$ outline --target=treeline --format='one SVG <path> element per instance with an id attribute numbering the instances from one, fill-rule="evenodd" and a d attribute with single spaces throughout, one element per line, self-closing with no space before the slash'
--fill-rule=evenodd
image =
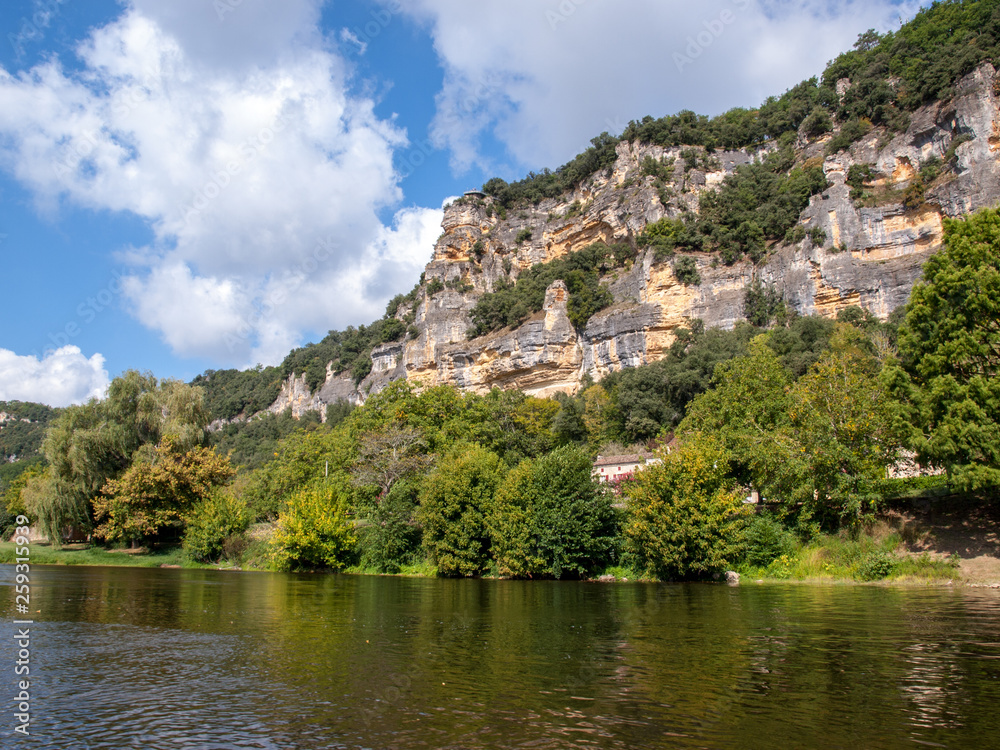
<path id="1" fill-rule="evenodd" d="M 949 99 L 957 82 L 985 61 L 1000 65 L 1000 0 L 953 0 L 931 4 L 898 30 L 881 35 L 872 30 L 860 35 L 854 49 L 841 55 L 828 65 L 821 77 L 805 80 L 778 97 L 770 97 L 756 109 L 735 108 L 712 118 L 686 110 L 659 119 L 648 116 L 628 124 L 619 138 L 605 133 L 595 139 L 591 148 L 554 172 L 546 170 L 510 184 L 496 177 L 484 184 L 483 191 L 508 208 L 559 196 L 614 163 L 614 151 L 619 141 L 654 144 L 665 147 L 698 146 L 707 150 L 756 148 L 802 130 L 810 138 L 832 131 L 836 121 L 843 132 L 830 146 L 834 150 L 846 148 L 877 124 L 898 132 L 908 127 L 908 113 L 931 101 Z M 842 78 L 851 81 L 842 99 L 838 96 L 837 85 Z"/>
<path id="2" fill-rule="evenodd" d="M 371 352 L 378 345 L 400 340 L 417 332 L 413 326 L 414 313 L 412 309 L 400 320 L 395 317 L 400 306 L 413 307 L 423 280 L 406 295 L 398 294 L 388 303 L 384 317 L 369 325 L 350 326 L 343 331 L 332 330 L 318 343 L 310 343 L 292 350 L 278 366 L 245 369 L 209 370 L 193 379 L 192 384 L 205 390 L 205 404 L 211 420 L 232 420 L 238 416 L 249 417 L 270 407 L 278 397 L 283 382 L 292 374 L 305 375 L 307 385 L 313 392 L 326 381 L 328 363 L 334 374 L 349 373 L 357 385 L 371 372 Z"/>
<path id="3" fill-rule="evenodd" d="M 5 512 L 29 514 L 56 541 L 73 525 L 110 544 L 153 544 L 181 540 L 191 558 L 282 569 L 327 567 L 389 573 L 405 569 L 451 576 L 586 577 L 609 571 L 668 579 L 701 577 L 735 565 L 746 570 L 787 569 L 789 544 L 831 530 L 860 528 L 900 489 L 887 473 L 908 449 L 925 465 L 941 467 L 952 490 L 987 497 L 1000 487 L 1000 267 L 1000 211 L 984 211 L 965 220 L 947 220 L 942 251 L 928 261 L 897 329 L 851 307 L 835 322 L 789 316 L 766 333 L 746 326 L 730 331 L 683 331 L 665 360 L 587 385 L 578 396 L 544 400 L 500 389 L 481 396 L 444 386 L 421 389 L 398 380 L 359 407 L 276 440 L 272 458 L 240 476 L 229 458 L 206 446 L 204 400 L 199 388 L 129 372 L 112 383 L 106 400 L 66 409 L 54 423 L 43 446 L 50 465 L 4 493 Z M 615 443 L 632 440 L 656 448 L 659 461 L 614 486 L 596 484 L 590 472 L 594 453 L 628 450 Z M 858 575 L 880 577 L 896 564 L 883 549 L 857 562 Z M 759 492 L 770 512 L 752 517 L 743 499 L 751 488 Z M 261 534 L 262 525 L 274 525 L 269 540 Z"/>

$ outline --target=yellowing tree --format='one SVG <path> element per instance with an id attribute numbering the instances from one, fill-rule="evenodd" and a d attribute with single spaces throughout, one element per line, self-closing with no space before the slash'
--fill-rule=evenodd
<path id="1" fill-rule="evenodd" d="M 150 460 L 136 462 L 117 479 L 109 480 L 93 503 L 96 523 L 94 536 L 111 541 L 137 541 L 153 539 L 167 526 L 182 526 L 184 517 L 215 488 L 227 484 L 236 473 L 227 457 L 217 455 L 213 449 L 198 447 L 182 451 L 173 436 L 166 436 L 156 447 Z"/>
<path id="2" fill-rule="evenodd" d="M 646 467 L 625 489 L 627 519 L 623 531 L 630 553 L 646 572 L 662 579 L 682 579 L 699 577 L 725 569 L 739 554 L 741 536 L 749 510 L 743 503 L 743 492 L 728 475 L 729 457 L 719 440 L 697 433 L 688 436 L 682 446 L 671 454 L 660 454 L 661 464 Z"/>

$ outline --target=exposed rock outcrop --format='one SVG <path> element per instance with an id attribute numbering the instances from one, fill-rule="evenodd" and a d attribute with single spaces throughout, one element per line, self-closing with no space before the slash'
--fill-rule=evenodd
<path id="1" fill-rule="evenodd" d="M 616 303 L 592 317 L 582 332 L 575 329 L 567 316 L 567 286 L 557 281 L 547 290 L 544 309 L 517 327 L 469 340 L 470 313 L 480 296 L 535 264 L 550 261 L 596 242 L 633 242 L 649 222 L 697 210 L 700 193 L 717 188 L 737 167 L 763 157 L 763 152 L 736 151 L 705 155 L 694 167 L 681 156 L 682 149 L 620 142 L 614 167 L 587 180 L 571 194 L 504 214 L 490 198 L 468 197 L 445 207 L 442 233 L 433 250 L 418 301 L 397 316 L 409 313 L 418 335 L 403 342 L 381 346 L 372 353 L 372 372 L 357 389 L 349 378 L 332 376 L 313 394 L 302 377 L 288 379 L 272 412 L 290 408 L 297 415 L 339 399 L 359 400 L 400 377 L 426 385 L 449 383 L 465 389 L 516 388 L 538 395 L 575 391 L 585 374 L 598 379 L 613 371 L 661 359 L 680 328 L 700 318 L 707 327 L 729 328 L 743 318 L 744 289 L 754 279 L 775 286 L 798 313 L 831 317 L 850 305 L 859 305 L 883 319 L 906 301 L 926 259 L 940 247 L 944 220 L 1000 203 L 1000 122 L 994 69 L 987 64 L 963 79 L 952 101 L 935 103 L 914 113 L 907 131 L 890 139 L 878 128 L 844 152 L 825 158 L 826 137 L 811 143 L 802 135 L 797 146 L 800 158 L 822 166 L 830 184 L 799 217 L 803 230 L 820 229 L 827 239 L 820 246 L 807 237 L 797 244 L 773 246 L 765 263 L 755 266 L 748 261 L 726 266 L 709 254 L 692 254 L 702 281 L 689 287 L 678 281 L 670 262 L 656 262 L 651 251 L 642 253 L 631 266 L 605 279 Z M 929 160 L 953 158 L 955 164 L 926 186 L 923 204 L 905 209 L 902 198 Z M 853 200 L 846 176 L 854 164 L 868 164 L 879 175 L 864 206 Z M 668 179 L 644 174 L 643 163 L 648 157 L 660 164 Z"/>

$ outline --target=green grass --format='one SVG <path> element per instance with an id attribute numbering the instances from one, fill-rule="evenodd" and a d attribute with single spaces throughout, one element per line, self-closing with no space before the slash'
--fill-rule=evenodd
<path id="1" fill-rule="evenodd" d="M 794 550 L 781 555 L 763 567 L 745 566 L 736 568 L 742 575 L 754 579 L 786 580 L 853 581 L 927 582 L 954 579 L 959 575 L 957 558 L 933 559 L 927 554 L 916 556 L 905 553 L 901 533 L 884 522 L 880 522 L 856 535 L 844 533 L 822 535 L 804 544 L 797 544 Z"/>
<path id="2" fill-rule="evenodd" d="M 75 565 L 141 567 L 159 567 L 163 565 L 176 565 L 187 568 L 210 568 L 214 566 L 194 562 L 186 558 L 179 547 L 168 548 L 138 553 L 127 553 L 123 551 L 112 551 L 98 546 L 66 545 L 57 549 L 46 543 L 32 543 L 29 548 L 30 563 L 34 565 Z M 0 563 L 13 564 L 17 556 L 14 543 L 0 543 Z"/>

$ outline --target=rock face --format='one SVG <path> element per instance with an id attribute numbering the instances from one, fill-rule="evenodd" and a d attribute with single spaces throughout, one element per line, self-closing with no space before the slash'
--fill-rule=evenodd
<path id="1" fill-rule="evenodd" d="M 517 388 L 536 395 L 575 391 L 586 374 L 598 380 L 607 373 L 661 359 L 680 328 L 700 318 L 707 327 L 729 328 L 743 318 L 744 289 L 754 279 L 774 286 L 797 312 L 831 317 L 850 305 L 859 305 L 883 319 L 906 301 L 926 259 L 940 247 L 944 220 L 1000 203 L 1000 119 L 996 90 L 1000 85 L 996 71 L 987 64 L 965 78 L 951 102 L 933 104 L 914 113 L 908 130 L 890 139 L 878 129 L 836 156 L 824 157 L 828 136 L 812 143 L 801 135 L 797 147 L 801 159 L 822 165 L 831 187 L 814 197 L 799 219 L 804 230 L 822 229 L 827 240 L 818 246 L 807 238 L 796 244 L 774 246 L 764 264 L 721 265 L 711 254 L 692 254 L 702 281 L 695 287 L 679 282 L 670 262 L 655 262 L 652 252 L 641 253 L 632 266 L 605 279 L 616 303 L 592 317 L 583 331 L 576 331 L 567 316 L 567 289 L 557 281 L 546 292 L 544 310 L 517 327 L 469 340 L 470 312 L 481 295 L 535 264 L 549 261 L 599 241 L 633 242 L 648 223 L 697 209 L 699 194 L 714 189 L 739 166 L 763 157 L 761 152 L 735 151 L 702 156 L 692 169 L 680 149 L 622 142 L 613 169 L 596 175 L 567 195 L 505 214 L 490 198 L 470 195 L 446 207 L 442 233 L 433 250 L 416 304 L 397 313 L 400 320 L 409 315 L 419 335 L 406 341 L 379 347 L 372 353 L 372 372 L 356 389 L 349 379 L 329 373 L 325 384 L 313 395 L 302 378 L 289 378 L 272 412 L 291 407 L 296 414 L 342 399 L 358 402 L 400 377 L 425 385 L 450 384 L 466 389 Z M 927 185 L 923 204 L 905 209 L 902 196 L 928 162 L 953 157 L 955 165 Z M 852 201 L 846 174 L 854 164 L 868 164 L 878 174 L 865 205 Z M 665 179 L 642 174 L 648 157 L 660 163 Z"/>

